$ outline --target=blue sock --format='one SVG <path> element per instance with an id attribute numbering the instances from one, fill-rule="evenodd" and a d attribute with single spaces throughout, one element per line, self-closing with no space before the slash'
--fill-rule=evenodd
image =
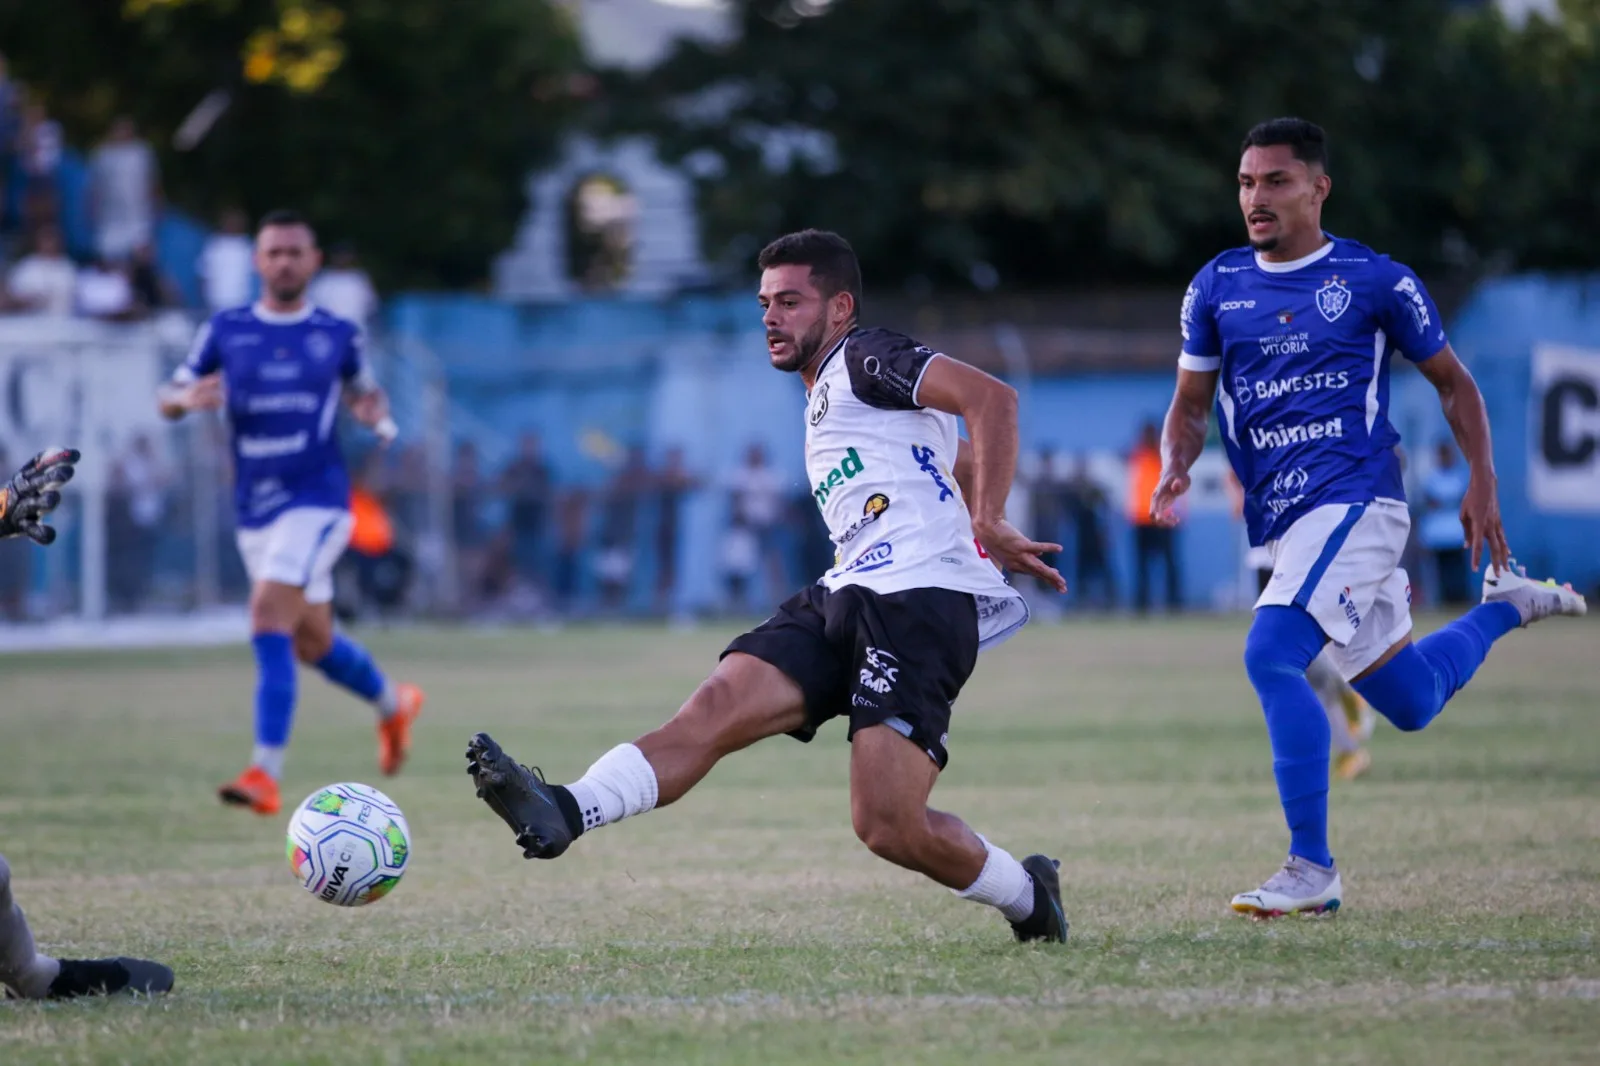
<path id="1" fill-rule="evenodd" d="M 1371 675 L 1353 684 L 1358 693 L 1402 731 L 1420 730 L 1431 722 L 1455 693 L 1465 686 L 1486 657 L 1493 643 L 1520 625 L 1520 613 L 1508 602 L 1482 603 L 1446 627 L 1406 647 Z"/>
<path id="2" fill-rule="evenodd" d="M 369 702 L 378 702 L 385 695 L 387 687 L 385 679 L 369 652 L 360 645 L 336 634 L 329 652 L 315 664 L 328 680 L 347 689 Z M 392 711 L 392 707 L 379 708 L 386 712 Z"/>
<path id="3" fill-rule="evenodd" d="M 1327 802 L 1330 756 L 1330 729 L 1323 709 L 1304 673 L 1327 640 L 1316 620 L 1300 607 L 1268 606 L 1258 609 L 1247 639 L 1244 660 L 1250 680 L 1261 700 L 1274 756 L 1274 769 L 1280 800 L 1291 835 L 1290 853 L 1324 867 L 1334 864 L 1327 842 Z"/>
<path id="4" fill-rule="evenodd" d="M 296 695 L 296 668 L 291 636 L 281 633 L 257 633 L 251 640 L 258 667 L 258 682 L 256 694 L 256 741 L 259 747 L 280 749 L 286 746 L 292 725 Z"/>

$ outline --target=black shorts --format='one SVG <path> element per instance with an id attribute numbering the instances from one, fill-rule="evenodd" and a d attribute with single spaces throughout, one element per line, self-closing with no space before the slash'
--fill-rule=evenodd
<path id="1" fill-rule="evenodd" d="M 979 643 L 976 602 L 971 594 L 935 588 L 919 588 L 883 595 L 855 585 L 831 592 L 818 583 L 789 598 L 765 623 L 735 639 L 723 653 L 747 653 L 778 668 L 802 688 L 808 717 L 805 726 L 789 735 L 808 743 L 823 723 L 839 715 L 850 718 L 850 737 L 863 728 L 886 723 L 926 751 L 942 770 L 948 760 L 947 744 L 952 705 L 975 666 Z"/>

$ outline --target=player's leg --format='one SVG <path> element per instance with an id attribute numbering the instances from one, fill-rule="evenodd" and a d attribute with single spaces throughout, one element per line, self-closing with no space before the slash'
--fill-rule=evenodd
<path id="1" fill-rule="evenodd" d="M 307 606 L 293 637 L 297 660 L 319 670 L 328 681 L 345 689 L 372 705 L 377 713 L 378 757 L 381 771 L 388 776 L 397 773 L 410 750 L 412 724 L 421 712 L 426 697 L 419 686 L 408 683 L 391 684 L 366 648 L 336 631 L 331 600 L 331 577 L 325 587 L 314 582 L 307 586 Z"/>
<path id="2" fill-rule="evenodd" d="M 1064 941 L 1069 927 L 1062 912 L 1056 863 L 1042 855 L 1030 856 L 1022 862 L 976 833 L 955 815 L 929 808 L 928 799 L 940 766 L 922 748 L 889 724 L 877 724 L 857 730 L 852 738 L 851 769 L 852 824 L 859 838 L 876 856 L 926 876 L 969 900 L 995 907 L 1011 923 L 1019 939 Z"/>
<path id="3" fill-rule="evenodd" d="M 1452 696 L 1469 682 L 1495 642 L 1516 629 L 1550 616 L 1586 614 L 1585 598 L 1568 588 L 1551 582 L 1536 582 L 1514 572 L 1498 573 L 1492 567 L 1486 570 L 1482 602 L 1442 629 L 1413 643 L 1408 634 L 1391 644 L 1375 662 L 1361 669 L 1352 682 L 1355 689 L 1377 710 L 1403 731 L 1421 730 L 1435 718 Z"/>
<path id="4" fill-rule="evenodd" d="M 1328 655 L 1324 653 L 1318 656 L 1307 669 L 1307 678 L 1322 705 L 1329 724 L 1333 750 L 1333 774 L 1344 780 L 1352 780 L 1370 767 L 1370 755 L 1364 746 L 1362 715 L 1365 704 L 1344 679 Z"/>
<path id="5" fill-rule="evenodd" d="M 526 858 L 556 858 L 582 833 L 673 803 L 700 781 L 721 758 L 765 738 L 802 729 L 806 723 L 806 701 L 800 686 L 776 667 L 747 653 L 730 652 L 666 724 L 631 743 L 619 745 L 603 754 L 578 780 L 567 786 L 547 785 L 538 771 L 519 765 L 486 734 L 475 735 L 467 750 L 468 768 L 480 797 L 515 831 Z"/>
<path id="6" fill-rule="evenodd" d="M 27 999 L 62 998 L 127 991 L 146 994 L 165 993 L 173 988 L 174 976 L 170 969 L 158 963 L 128 958 L 89 960 L 57 959 L 38 953 L 24 914 L 13 898 L 10 869 L 4 857 L 0 855 L 0 993 Z"/>

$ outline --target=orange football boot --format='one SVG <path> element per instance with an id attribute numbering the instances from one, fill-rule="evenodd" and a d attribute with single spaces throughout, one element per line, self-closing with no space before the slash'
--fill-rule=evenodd
<path id="1" fill-rule="evenodd" d="M 391 776 L 397 774 L 404 762 L 411 746 L 411 726 L 422 710 L 426 697 L 422 690 L 414 684 L 401 683 L 395 689 L 397 707 L 395 713 L 386 719 L 380 719 L 377 724 L 378 740 L 378 759 L 381 773 Z"/>
<path id="2" fill-rule="evenodd" d="M 279 813 L 281 802 L 278 783 L 260 766 L 250 766 L 235 781 L 219 788 L 219 797 L 225 804 L 245 806 L 262 815 L 273 815 Z"/>

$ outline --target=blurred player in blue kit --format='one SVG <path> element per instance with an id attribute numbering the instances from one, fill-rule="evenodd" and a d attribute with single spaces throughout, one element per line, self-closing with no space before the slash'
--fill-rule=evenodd
<path id="1" fill-rule="evenodd" d="M 62 999 L 88 995 L 134 992 L 149 995 L 171 991 L 174 983 L 173 971 L 160 963 L 125 957 L 90 960 L 60 959 L 39 953 L 21 908 L 14 901 L 11 885 L 11 866 L 0 855 L 0 996 L 28 999 Z M 35 456 L 0 489 L 0 538 L 24 536 L 43 546 L 55 541 L 56 531 L 43 521 L 60 503 L 60 488 L 72 479 L 80 454 L 74 449 L 50 448 Z"/>
<path id="2" fill-rule="evenodd" d="M 1332 188 L 1324 130 L 1309 122 L 1286 117 L 1255 126 L 1243 143 L 1237 182 L 1250 245 L 1219 254 L 1194 277 L 1180 309 L 1183 340 L 1176 393 L 1163 427 L 1163 473 L 1150 505 L 1156 519 L 1174 523 L 1173 503 L 1190 487 L 1190 467 L 1203 449 L 1211 407 L 1217 409 L 1225 450 L 1242 487 L 1250 543 L 1267 547 L 1273 565 L 1246 641 L 1244 664 L 1265 711 L 1280 799 L 1291 834 L 1288 859 L 1261 887 L 1233 897 L 1233 910 L 1256 917 L 1337 911 L 1342 901 L 1341 878 L 1327 841 L 1330 726 L 1306 673 L 1327 645 L 1326 658 L 1368 703 L 1404 732 L 1423 729 L 1471 678 L 1496 640 L 1548 616 L 1585 614 L 1585 600 L 1566 586 L 1530 580 L 1513 566 L 1500 519 L 1489 425 L 1479 388 L 1449 345 L 1435 304 L 1414 272 L 1365 246 L 1324 233 L 1320 214 Z M 1396 353 L 1413 363 L 1433 386 L 1471 473 L 1460 515 L 1474 569 L 1488 553 L 1481 603 L 1438 632 L 1413 642 L 1408 577 L 1399 564 L 1410 525 L 1396 449 L 1400 438 L 1388 417 L 1391 360 Z"/>
<path id="3" fill-rule="evenodd" d="M 199 332 L 188 357 L 158 397 L 162 415 L 175 420 L 194 410 L 226 409 L 231 429 L 239 549 L 252 584 L 250 612 L 258 679 L 255 701 L 256 743 L 249 768 L 218 792 L 223 801 L 269 815 L 280 810 L 280 779 L 296 701 L 296 660 L 315 667 L 329 680 L 371 703 L 377 710 L 380 770 L 396 774 L 409 751 L 411 727 L 425 699 L 416 685 L 390 683 L 364 648 L 335 631 L 332 612 L 333 570 L 351 535 L 350 483 L 335 427 L 341 400 L 348 398 L 353 416 L 388 441 L 395 434 L 386 398 L 369 371 L 360 327 L 310 304 L 305 291 L 322 263 L 313 230 L 302 216 L 281 210 L 265 216 L 256 235 L 255 264 L 264 284 L 258 304 L 218 312 Z"/>

